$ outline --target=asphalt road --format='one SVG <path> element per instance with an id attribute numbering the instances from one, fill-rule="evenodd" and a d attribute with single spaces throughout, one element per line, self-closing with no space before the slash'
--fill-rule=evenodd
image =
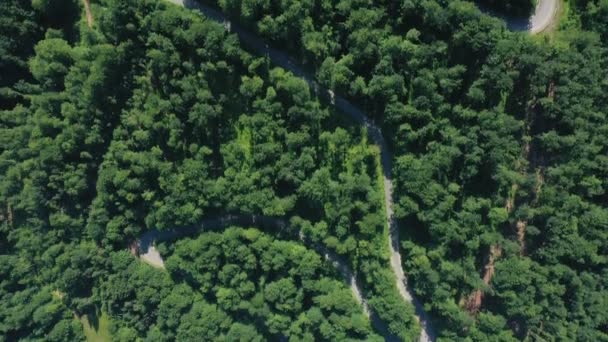
<path id="1" fill-rule="evenodd" d="M 190 9 L 199 10 L 208 18 L 223 24 L 226 29 L 238 35 L 241 42 L 258 55 L 266 55 L 274 65 L 281 67 L 291 72 L 296 76 L 303 79 L 320 95 L 332 99 L 335 106 L 341 114 L 348 116 L 351 120 L 365 126 L 371 139 L 379 148 L 381 152 L 381 160 L 384 176 L 384 192 L 386 215 L 388 222 L 390 236 L 387 242 L 390 254 L 390 266 L 396 277 L 395 280 L 400 294 L 404 300 L 414 305 L 418 322 L 422 328 L 419 342 L 435 341 L 435 333 L 431 326 L 430 321 L 421 303 L 412 294 L 407 285 L 407 280 L 402 267 L 399 249 L 399 232 L 396 221 L 393 217 L 393 204 L 392 191 L 393 187 L 391 178 L 392 162 L 392 157 L 381 131 L 363 111 L 344 98 L 317 84 L 313 73 L 306 70 L 295 60 L 285 53 L 271 47 L 261 38 L 236 24 L 231 22 L 220 12 L 208 6 L 193 0 L 167 0 L 173 3 Z M 354 295 L 359 296 L 358 301 L 365 304 L 365 300 L 351 273 L 354 280 L 350 282 Z M 153 260 L 154 256 L 148 260 Z"/>
<path id="2" fill-rule="evenodd" d="M 264 40 L 236 24 L 230 22 L 221 12 L 193 0 L 168 0 L 175 4 L 200 11 L 207 17 L 223 24 L 230 31 L 237 34 L 242 42 L 257 54 L 266 56 L 276 65 L 288 70 L 308 83 L 318 93 L 332 99 L 337 109 L 352 120 L 366 127 L 371 138 L 381 151 L 381 159 L 384 175 L 384 197 L 389 236 L 388 245 L 390 253 L 390 266 L 396 277 L 396 284 L 402 298 L 415 306 L 416 314 L 422 329 L 419 342 L 435 341 L 435 333 L 421 303 L 413 296 L 407 285 L 407 279 L 403 270 L 399 250 L 399 232 L 396 221 L 393 216 L 393 205 L 391 172 L 392 166 L 392 157 L 381 131 L 363 111 L 344 98 L 320 86 L 315 82 L 313 73 L 307 71 L 287 54 L 268 46 Z M 140 255 L 143 260 L 157 267 L 165 267 L 162 258 L 154 246 L 153 241 L 172 240 L 201 231 L 208 227 L 223 227 L 236 224 L 245 225 L 256 225 L 256 221 L 275 226 L 285 225 L 285 220 L 273 218 L 240 215 L 209 219 L 196 226 L 169 231 L 149 231 L 139 239 Z M 510 27 L 517 29 L 524 29 L 533 34 L 543 31 L 552 23 L 557 13 L 559 5 L 558 0 L 539 0 L 534 14 L 527 23 L 507 18 Z M 356 299 L 363 307 L 369 317 L 370 312 L 354 274 L 343 259 L 321 246 L 315 246 L 316 250 L 337 267 L 345 280 L 349 284 Z"/>

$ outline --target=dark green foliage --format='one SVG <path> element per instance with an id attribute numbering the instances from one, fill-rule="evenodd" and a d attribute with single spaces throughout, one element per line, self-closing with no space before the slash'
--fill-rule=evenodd
<path id="1" fill-rule="evenodd" d="M 153 1 L 105 2 L 98 13 L 99 31 L 88 32 L 81 43 L 74 44 L 60 31 L 50 31 L 35 45 L 34 55 L 28 62 L 32 78 L 27 89 L 28 102 L 2 112 L 2 144 L 0 167 L 6 177 L 2 178 L 2 233 L 0 237 L 3 253 L 30 256 L 33 270 L 49 269 L 35 286 L 49 285 L 61 293 L 60 299 L 76 316 L 106 311 L 114 322 L 113 335 L 117 340 L 164 333 L 152 327 L 160 306 L 151 294 L 172 288 L 161 283 L 151 290 L 128 290 L 131 284 L 141 284 L 146 276 L 131 280 L 129 272 L 111 268 L 126 261 L 108 257 L 107 252 L 124 248 L 148 228 L 168 228 L 195 223 L 208 215 L 233 212 L 287 217 L 297 216 L 293 229 L 302 229 L 315 243 L 320 242 L 344 256 L 366 277 L 373 304 L 388 321 L 392 332 L 405 338 L 416 334 L 412 308 L 399 300 L 392 282 L 376 281 L 376 274 L 386 275 L 384 223 L 377 152 L 366 143 L 366 132 L 356 127 L 340 128 L 339 115 L 320 103 L 305 82 L 280 69 L 270 69 L 262 58 L 255 58 L 240 49 L 236 37 L 226 33 L 223 28 L 181 8 Z M 371 333 L 368 319 L 360 314 L 352 319 L 332 317 L 334 305 L 352 314 L 351 296 L 327 290 L 317 309 L 311 308 L 302 319 L 308 300 L 284 314 L 257 317 L 268 320 L 267 328 L 253 327 L 246 321 L 220 333 L 249 339 L 286 332 L 288 322 L 299 322 L 291 328 L 304 338 L 343 339 L 348 335 L 363 338 Z M 284 281 L 258 289 L 272 300 L 269 305 L 283 312 L 298 300 L 301 284 Z M 223 310 L 240 303 L 228 288 L 218 295 L 217 306 Z M 136 310 L 123 318 L 121 313 L 131 306 L 120 299 L 133 297 Z M 332 193 L 315 194 L 312 189 L 330 181 Z M 171 333 L 196 336 L 196 329 L 185 327 Z M 284 287 L 295 289 L 294 297 L 285 297 Z M 107 276 L 115 280 L 115 285 L 102 282 Z"/>
<path id="2" fill-rule="evenodd" d="M 64 28 L 68 34 L 73 34 L 73 29 L 72 25 L 77 21 L 80 14 L 80 11 L 77 0 L 31 0 L 31 6 L 42 15 L 42 22 L 50 27 L 57 28 Z"/>
<path id="3" fill-rule="evenodd" d="M 29 72 L 27 62 L 28 57 L 33 54 L 33 47 L 36 41 L 41 38 L 43 32 L 39 22 L 37 22 L 38 17 L 30 5 L 29 1 L 8 0 L 0 3 L 0 49 L 0 109 L 10 109 L 18 102 L 19 96 L 18 90 L 13 88 L 20 81 L 26 81 L 30 80 Z"/>
<path id="4" fill-rule="evenodd" d="M 483 15 L 470 2 L 413 0 L 396 2 L 324 1 L 320 0 L 294 3 L 213 1 L 227 14 L 315 68 L 320 82 L 363 105 L 383 125 L 395 151 L 396 212 L 402 226 L 404 267 L 416 292 L 427 302 L 445 339 L 504 340 L 514 339 L 605 340 L 606 315 L 597 313 L 598 298 L 605 297 L 606 249 L 606 146 L 604 140 L 606 125 L 606 56 L 595 35 L 578 31 L 566 33 L 559 45 L 535 43 L 522 35 L 507 32 L 499 21 Z M 605 39 L 604 1 L 578 1 L 583 27 L 596 31 Z M 496 263 L 496 275 L 487 287 L 481 280 L 490 246 L 500 245 L 504 255 Z M 471 315 L 463 308 L 474 289 L 482 289 L 486 295 L 479 315 Z M 506 10 L 531 9 L 532 2 L 494 2 Z M 515 227 L 521 219 L 527 223 L 523 244 L 520 248 Z M 296 28 L 274 30 L 287 22 Z M 539 173 L 543 176 L 540 190 L 536 180 Z"/>
<path id="5" fill-rule="evenodd" d="M 573 2 L 578 13 L 581 17 L 582 26 L 586 29 L 599 33 L 601 39 L 604 43 L 608 42 L 608 1 L 604 0 L 577 0 Z"/>
<path id="6" fill-rule="evenodd" d="M 338 279 L 332 266 L 324 263 L 321 256 L 294 242 L 276 240 L 255 229 L 230 228 L 222 233 L 203 233 L 197 239 L 177 241 L 166 264 L 168 274 L 140 263 L 124 252 L 114 254 L 112 274 L 102 285 L 102 302 L 113 317 L 120 317 L 121 329 L 135 329 L 138 335 L 156 340 L 228 340 L 263 341 L 283 336 L 295 339 L 318 340 L 342 340 L 379 339 L 372 332 L 369 322 L 355 301 L 349 288 Z"/>
<path id="7" fill-rule="evenodd" d="M 24 93 L 28 91 L 28 83 L 32 79 L 28 67 L 28 60 L 34 53 L 34 47 L 37 41 L 42 39 L 46 30 L 51 29 L 47 34 L 63 34 L 53 29 L 64 29 L 70 38 L 74 38 L 71 28 L 74 24 L 79 11 L 75 0 L 7 0 L 0 2 L 0 110 L 13 108 L 16 104 L 25 101 Z M 53 68 L 49 64 L 48 68 Z"/>
<path id="8" fill-rule="evenodd" d="M 388 267 L 381 166 L 378 151 L 368 143 L 364 129 L 349 125 L 301 79 L 242 49 L 237 37 L 197 14 L 157 0 L 94 1 L 95 27 L 77 29 L 78 1 L 9 1 L 0 5 L 0 340 L 83 340 L 82 327 L 74 317 L 102 311 L 109 315 L 114 340 L 265 340 L 288 336 L 298 340 L 374 339 L 378 337 L 331 265 L 298 243 L 278 239 L 303 234 L 308 243 L 323 246 L 344 258 L 359 278 L 369 305 L 392 334 L 409 341 L 418 334 L 412 307 L 401 300 Z M 606 183 L 608 177 L 606 49 L 608 4 L 603 0 L 571 2 L 572 12 L 585 30 L 565 31 L 555 42 L 509 33 L 500 21 L 482 14 L 472 2 L 431 0 L 377 1 L 325 0 L 266 2 L 212 1 L 237 20 L 316 71 L 318 81 L 364 108 L 382 128 L 394 154 L 395 213 L 401 227 L 403 266 L 415 294 L 424 302 L 443 340 L 489 341 L 535 340 L 598 341 L 607 340 L 608 218 Z M 124 250 L 146 230 L 185 226 L 228 213 L 253 214 L 285 218 L 290 223 L 284 231 L 228 230 L 159 246 L 166 258 L 168 272 L 154 271 Z M 483 280 L 489 250 L 498 246 L 502 252 L 494 264 L 495 274 L 486 285 Z M 469 295 L 479 289 L 485 294 L 478 313 L 466 310 Z M 524 2 L 500 2 L 513 9 L 526 7 Z M 524 235 L 518 238 L 518 224 L 525 221 Z"/>
<path id="9" fill-rule="evenodd" d="M 29 340 L 64 341 L 84 341 L 82 327 L 78 321 L 74 320 L 72 312 L 62 301 L 58 292 L 54 292 L 52 287 L 38 284 L 32 270 L 33 263 L 25 258 L 17 256 L 1 255 L 0 263 L 0 341 L 11 341 L 25 339 Z"/>

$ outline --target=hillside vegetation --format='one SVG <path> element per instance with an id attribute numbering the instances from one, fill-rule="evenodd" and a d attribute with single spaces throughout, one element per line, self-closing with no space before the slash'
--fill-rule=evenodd
<path id="1" fill-rule="evenodd" d="M 104 333 L 116 341 L 237 340 L 343 341 L 395 339 L 412 342 L 421 332 L 411 304 L 401 300 L 389 263 L 381 154 L 364 127 L 353 122 L 305 81 L 246 49 L 235 34 L 200 14 L 160 0 L 92 0 L 90 28 L 81 0 L 3 0 L 0 9 L 0 341 L 83 341 L 93 332 L 77 318 L 103 318 Z M 508 31 L 504 22 L 482 13 L 472 1 L 414 0 L 292 0 L 274 1 L 204 0 L 314 73 L 319 84 L 357 105 L 381 128 L 392 152 L 394 212 L 400 228 L 402 266 L 414 295 L 421 300 L 441 341 L 608 341 L 608 152 L 608 3 L 604 0 L 569 0 L 567 21 L 553 37 L 535 37 Z M 207 218 L 231 214 L 252 214 L 285 219 L 286 228 L 246 227 L 212 228 L 191 237 L 157 244 L 167 270 L 154 269 L 128 251 L 144 232 L 192 226 Z M 344 259 L 359 280 L 373 316 L 369 319 L 334 266 L 312 247 L 321 246 Z M 504 10 L 518 12 L 532 2 L 501 2 Z"/>

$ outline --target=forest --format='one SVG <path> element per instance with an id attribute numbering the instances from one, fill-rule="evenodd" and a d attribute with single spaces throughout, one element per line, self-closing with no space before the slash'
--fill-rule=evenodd
<path id="1" fill-rule="evenodd" d="M 608 54 L 608 0 L 572 0 L 561 2 L 560 23 L 554 31 L 535 36 L 508 30 L 503 20 L 481 12 L 475 1 L 413 0 L 293 0 L 275 1 L 201 0 L 274 48 L 284 52 L 315 77 L 316 85 L 274 64 L 269 56 L 259 54 L 235 33 L 201 13 L 158 0 L 4 0 L 0 9 L 0 341 L 83 341 L 91 338 L 90 325 L 113 341 L 267 341 L 417 340 L 422 328 L 415 306 L 400 296 L 387 243 L 391 218 L 399 229 L 399 252 L 408 287 L 429 317 L 437 341 L 608 341 Z M 259 225 L 207 229 L 189 237 L 156 243 L 166 268 L 155 268 L 138 259 L 133 247 L 145 232 L 187 229 L 210 217 L 244 214 L 284 219 L 287 225 L 279 230 Z M 363 110 L 380 129 L 390 151 L 392 170 L 387 169 L 372 131 L 344 115 L 335 104 L 334 93 Z M 480 2 L 502 13 L 527 16 L 536 1 Z M 364 299 L 359 299 L 323 250 L 336 254 L 355 275 Z M 393 219 L 385 200 L 387 175 L 392 175 Z M 318 88 L 330 89 L 330 98 Z"/>

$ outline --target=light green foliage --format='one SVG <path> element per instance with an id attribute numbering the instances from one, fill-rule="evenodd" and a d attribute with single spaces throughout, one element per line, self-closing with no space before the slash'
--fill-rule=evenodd
<path id="1" fill-rule="evenodd" d="M 113 340 L 110 331 L 110 323 L 108 315 L 102 312 L 100 316 L 94 316 L 90 319 L 86 314 L 79 319 L 82 324 L 87 342 L 109 342 Z"/>
<path id="2" fill-rule="evenodd" d="M 241 129 L 236 128 L 237 136 L 236 140 L 237 145 L 241 148 L 246 162 L 250 162 L 252 157 L 252 136 L 250 128 L 245 127 Z"/>
<path id="3" fill-rule="evenodd" d="M 122 317 L 120 331 L 133 328 L 138 336 L 163 340 L 178 339 L 230 340 L 234 338 L 255 341 L 267 340 L 281 335 L 295 339 L 313 335 L 317 340 L 358 340 L 376 337 L 348 287 L 338 279 L 331 265 L 324 263 L 321 256 L 294 242 L 277 240 L 255 229 L 230 228 L 221 233 L 204 233 L 192 240 L 178 240 L 166 262 L 167 273 L 149 267 L 132 259 L 128 264 L 115 268 L 115 274 L 102 284 L 104 291 L 103 302 L 115 317 Z M 306 317 L 311 315 L 316 315 L 314 324 Z M 155 283 L 145 281 L 147 277 L 158 279 Z"/>

